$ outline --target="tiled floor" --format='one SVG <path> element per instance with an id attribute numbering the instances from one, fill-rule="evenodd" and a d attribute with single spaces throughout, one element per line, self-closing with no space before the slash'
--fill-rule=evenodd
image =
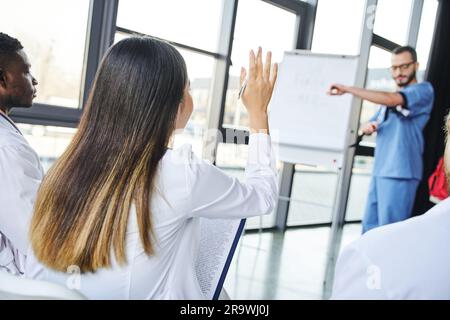
<path id="1" fill-rule="evenodd" d="M 243 236 L 237 249 L 224 286 L 232 299 L 322 299 L 322 289 L 325 270 L 325 262 L 330 228 L 326 227 L 309 229 L 290 229 L 283 234 L 268 232 L 247 234 Z M 344 245 L 359 237 L 361 227 L 357 224 L 345 225 L 342 245 Z"/>

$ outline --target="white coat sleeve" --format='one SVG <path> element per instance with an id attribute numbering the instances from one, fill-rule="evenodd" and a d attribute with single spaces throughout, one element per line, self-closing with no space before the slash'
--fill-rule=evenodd
<path id="1" fill-rule="evenodd" d="M 335 272 L 333 289 L 331 299 L 340 300 L 384 300 L 388 298 L 382 285 L 381 272 L 380 268 L 369 259 L 362 248 L 358 246 L 360 239 L 344 248 L 337 261 Z"/>
<path id="2" fill-rule="evenodd" d="M 236 178 L 228 175 L 216 167 L 192 155 L 187 170 L 187 183 L 189 198 L 189 215 L 198 217 L 234 219 L 243 218 L 271 213 L 276 203 L 278 192 L 278 185 L 275 158 L 272 149 L 270 135 L 259 133 L 251 134 L 249 140 L 247 165 L 245 170 L 246 182 L 241 182 Z"/>
<path id="3" fill-rule="evenodd" d="M 0 147 L 0 182 L 1 186 L 0 197 L 0 231 L 20 253 L 26 254 L 29 245 L 28 236 L 28 230 L 32 215 L 33 207 L 38 188 L 43 177 L 43 173 L 35 153 L 23 146 L 8 146 Z"/>

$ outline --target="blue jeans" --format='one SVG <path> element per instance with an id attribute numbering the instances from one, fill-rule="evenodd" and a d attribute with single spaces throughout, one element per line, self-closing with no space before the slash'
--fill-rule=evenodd
<path id="1" fill-rule="evenodd" d="M 364 233 L 374 228 L 384 225 L 405 220 L 409 218 L 411 214 L 419 181 L 415 179 L 400 179 L 394 178 L 372 177 L 365 213 L 362 224 Z"/>

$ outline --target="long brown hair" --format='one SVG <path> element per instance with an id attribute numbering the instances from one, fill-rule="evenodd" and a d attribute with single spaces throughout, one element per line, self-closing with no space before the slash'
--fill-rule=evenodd
<path id="1" fill-rule="evenodd" d="M 163 157 L 174 129 L 178 109 L 188 80 L 185 62 L 177 50 L 167 43 L 146 37 L 131 37 L 116 43 L 106 54 L 98 71 L 87 103 L 84 109 L 78 131 L 67 149 L 50 170 L 41 185 L 37 196 L 30 232 L 32 246 L 37 259 L 49 268 L 65 272 L 70 265 L 77 265 L 82 272 L 91 272 L 103 267 L 111 266 L 112 252 L 119 263 L 126 263 L 125 238 L 130 209 L 135 203 L 141 242 L 147 254 L 153 254 L 152 222 L 150 208 L 151 195 L 159 161 Z"/>

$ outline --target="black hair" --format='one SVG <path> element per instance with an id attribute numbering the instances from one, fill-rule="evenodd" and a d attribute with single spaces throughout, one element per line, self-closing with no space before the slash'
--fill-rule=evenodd
<path id="1" fill-rule="evenodd" d="M 413 47 L 409 46 L 400 46 L 396 48 L 392 51 L 392 53 L 397 55 L 405 52 L 409 52 L 410 53 L 413 60 L 413 62 L 417 62 L 417 53 L 415 49 Z"/>
<path id="2" fill-rule="evenodd" d="M 19 40 L 8 35 L 0 32 L 0 65 L 1 67 L 4 63 L 5 59 L 9 57 L 20 50 L 24 48 L 23 47 Z"/>

